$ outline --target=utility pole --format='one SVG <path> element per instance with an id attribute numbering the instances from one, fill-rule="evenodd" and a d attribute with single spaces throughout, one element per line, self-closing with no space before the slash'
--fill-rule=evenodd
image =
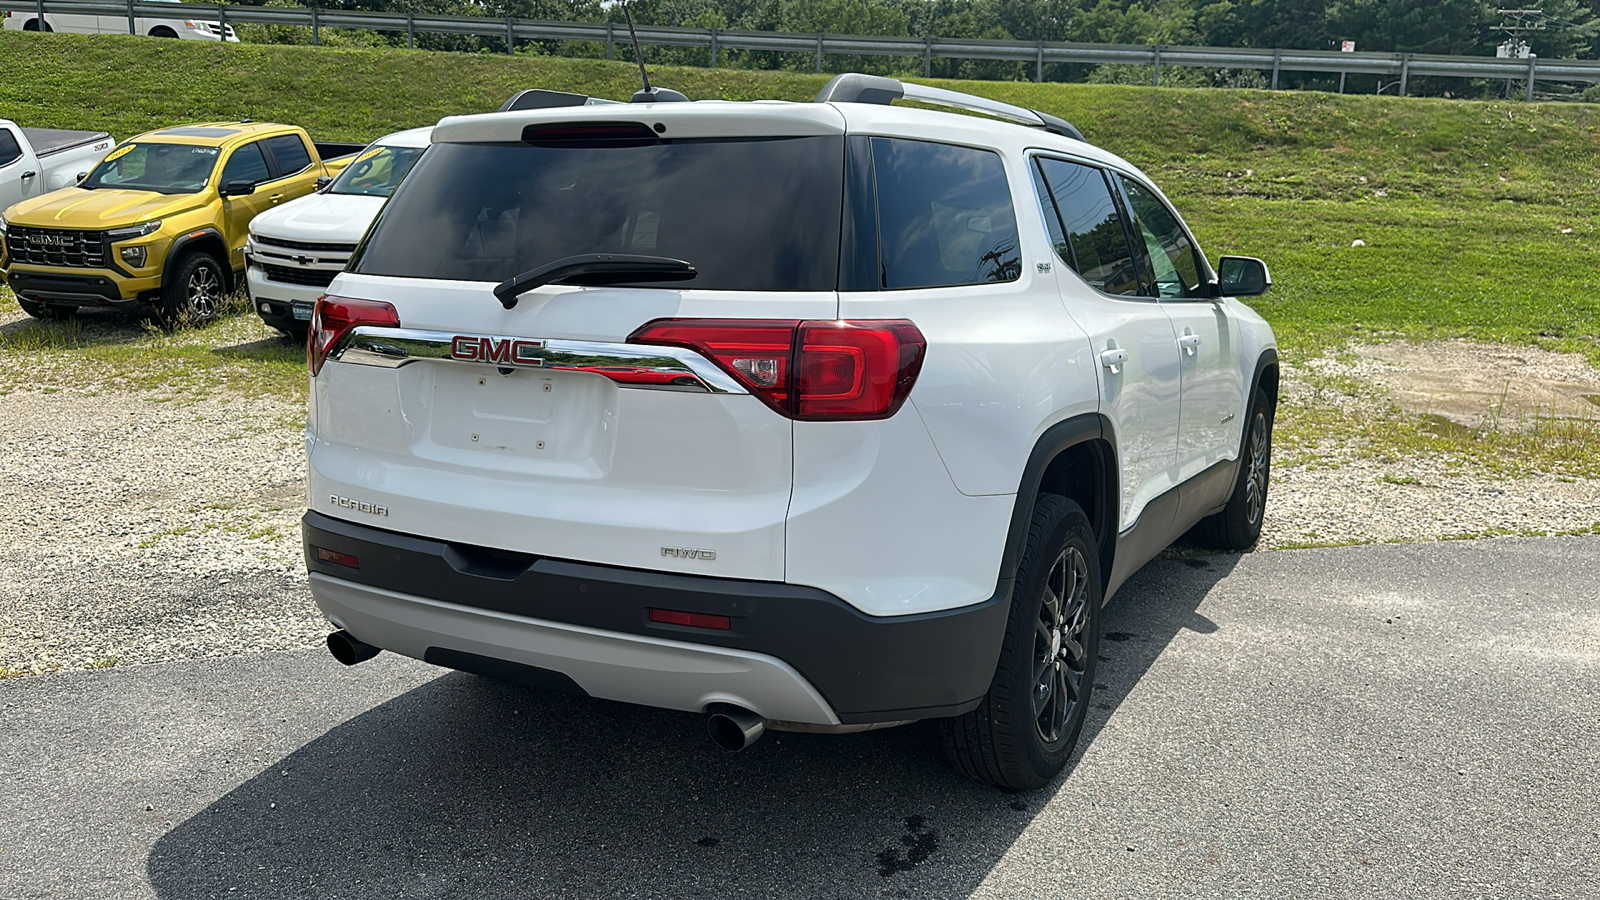
<path id="1" fill-rule="evenodd" d="M 1535 56 L 1531 51 L 1529 44 L 1521 37 L 1526 34 L 1544 30 L 1546 24 L 1536 18 L 1543 15 L 1543 9 L 1497 9 L 1497 13 L 1508 18 L 1495 29 L 1506 35 L 1506 39 L 1497 47 L 1496 54 L 1497 58 L 1526 59 L 1532 60 Z M 1504 97 L 1509 100 L 1512 79 L 1507 78 L 1504 85 Z M 1533 83 L 1530 75 L 1527 94 L 1531 102 L 1533 92 Z"/>

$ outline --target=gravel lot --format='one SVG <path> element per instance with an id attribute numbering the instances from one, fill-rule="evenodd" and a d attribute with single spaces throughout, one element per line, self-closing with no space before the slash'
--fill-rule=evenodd
<path id="1" fill-rule="evenodd" d="M 315 646 L 326 630 L 306 591 L 297 539 L 304 487 L 298 405 L 219 394 L 195 402 L 67 389 L 49 393 L 19 389 L 0 396 L 0 480 L 7 497 L 0 509 L 0 674 L 141 663 Z M 1426 458 L 1387 462 L 1341 456 L 1330 447 L 1331 466 L 1276 466 L 1263 547 L 1456 537 L 1496 532 L 1576 531 L 1600 524 L 1600 482 L 1544 476 L 1507 481 L 1454 470 Z"/>

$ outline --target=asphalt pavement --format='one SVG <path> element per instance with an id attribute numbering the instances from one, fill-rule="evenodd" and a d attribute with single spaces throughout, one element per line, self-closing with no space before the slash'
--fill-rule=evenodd
<path id="1" fill-rule="evenodd" d="M 1109 607 L 1094 706 L 1075 766 L 1045 790 L 1011 795 L 960 779 L 947 765 L 926 725 L 848 736 L 770 734 L 743 755 L 715 750 L 696 716 L 533 692 L 385 655 L 349 670 L 319 652 L 276 653 L 0 681 L 0 898 L 1089 897 L 1600 897 L 1600 536 L 1373 546 L 1161 560 L 1134 577 Z"/>

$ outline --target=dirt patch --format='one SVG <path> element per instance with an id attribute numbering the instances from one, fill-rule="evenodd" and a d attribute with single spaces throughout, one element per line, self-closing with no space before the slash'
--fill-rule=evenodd
<path id="1" fill-rule="evenodd" d="M 1387 389 L 1396 403 L 1407 412 L 1428 417 L 1448 429 L 1447 422 L 1469 427 L 1515 427 L 1539 417 L 1595 418 L 1597 404 L 1591 399 L 1600 392 L 1600 372 L 1577 354 L 1562 354 L 1531 347 L 1457 341 L 1399 342 L 1358 345 L 1353 349 L 1359 359 L 1353 373 Z"/>

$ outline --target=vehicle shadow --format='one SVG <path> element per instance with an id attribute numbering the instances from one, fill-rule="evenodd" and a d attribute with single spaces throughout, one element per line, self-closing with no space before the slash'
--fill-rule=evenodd
<path id="1" fill-rule="evenodd" d="M 135 313 L 108 308 L 90 308 L 80 310 L 62 320 L 37 319 L 27 316 L 0 325 L 0 336 L 11 342 L 41 349 L 63 349 L 92 344 L 132 343 L 144 337 L 152 326 L 148 318 Z"/>
<path id="2" fill-rule="evenodd" d="M 339 725 L 164 834 L 147 857 L 147 876 L 159 897 L 530 897 L 713 896 L 859 897 L 871 894 L 963 896 L 975 890 L 1063 783 L 1013 795 L 963 780 L 942 758 L 931 723 L 843 737 L 771 733 L 744 754 L 728 755 L 710 745 L 698 716 L 537 692 L 450 672 Z M 1237 556 L 1157 561 L 1133 578 L 1107 611 L 1096 690 L 1078 755 L 1083 754 L 1169 642 L 1183 629 L 1216 630 L 1196 609 L 1238 560 Z"/>

